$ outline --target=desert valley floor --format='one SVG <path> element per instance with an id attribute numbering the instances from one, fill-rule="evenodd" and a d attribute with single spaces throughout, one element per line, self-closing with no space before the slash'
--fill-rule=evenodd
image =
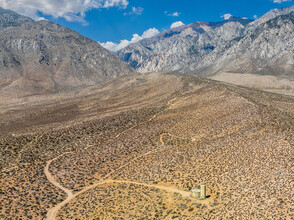
<path id="1" fill-rule="evenodd" d="M 33 96 L 14 99 L 0 98 L 0 219 L 248 219 L 294 219 L 294 183 L 293 178 L 294 134 L 294 97 L 275 94 L 188 76 L 164 73 L 149 73 L 151 74 L 123 76 L 100 85 L 74 91 L 44 96 Z M 208 199 L 198 200 L 190 197 L 190 190 L 197 188 L 199 184 L 206 184 Z"/>

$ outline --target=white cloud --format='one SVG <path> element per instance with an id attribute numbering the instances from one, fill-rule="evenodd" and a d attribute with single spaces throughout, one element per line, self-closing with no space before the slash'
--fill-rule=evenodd
<path id="1" fill-rule="evenodd" d="M 132 11 L 128 13 L 124 13 L 124 15 L 141 15 L 143 13 L 144 9 L 145 8 L 139 7 L 135 8 L 137 7 L 132 7 Z"/>
<path id="2" fill-rule="evenodd" d="M 118 44 L 116 44 L 113 42 L 108 41 L 105 43 L 98 42 L 101 46 L 111 51 L 115 51 L 115 49 L 117 45 Z"/>
<path id="3" fill-rule="evenodd" d="M 38 20 L 39 21 L 48 20 L 43 17 L 39 17 Z"/>
<path id="4" fill-rule="evenodd" d="M 177 12 L 172 13 L 168 13 L 166 10 L 164 13 L 169 16 L 175 17 L 179 17 L 181 13 Z"/>
<path id="5" fill-rule="evenodd" d="M 231 18 L 233 16 L 229 13 L 226 14 L 222 15 L 224 16 L 220 16 L 225 19 L 223 20 L 227 20 Z"/>
<path id="6" fill-rule="evenodd" d="M 126 8 L 129 3 L 128 0 L 85 0 L 83 1 L 88 2 L 91 3 L 92 1 L 94 6 L 95 2 L 100 2 L 103 6 L 101 7 L 106 8 L 115 7 L 119 6 L 125 8 Z"/>
<path id="7" fill-rule="evenodd" d="M 179 12 L 175 12 L 170 15 L 172 16 L 177 17 L 181 14 Z"/>
<path id="8" fill-rule="evenodd" d="M 126 8 L 129 3 L 128 0 L 0 0 L 0 7 L 5 9 L 9 9 L 17 12 L 21 14 L 32 18 L 39 21 L 39 12 L 40 12 L 46 15 L 53 16 L 55 19 L 60 17 L 64 18 L 68 21 L 73 21 L 84 22 L 85 13 L 90 10 L 94 8 L 104 8 L 117 7 Z"/>
<path id="9" fill-rule="evenodd" d="M 170 26 L 170 29 L 176 28 L 181 26 L 185 25 L 182 21 L 178 21 L 174 23 Z"/>
<path id="10" fill-rule="evenodd" d="M 103 47 L 111 51 L 117 51 L 124 48 L 133 43 L 135 43 L 143 39 L 153 37 L 160 33 L 156 28 L 151 28 L 147 30 L 142 34 L 142 36 L 137 35 L 139 34 L 133 34 L 133 36 L 131 40 L 130 41 L 125 39 L 126 40 L 121 40 L 120 43 L 117 44 L 113 42 L 100 43 Z"/>
<path id="11" fill-rule="evenodd" d="M 256 19 L 259 17 L 256 15 L 254 15 L 253 18 Z"/>
<path id="12" fill-rule="evenodd" d="M 142 38 L 148 38 L 153 37 L 160 33 L 156 28 L 151 28 L 145 31 L 144 32 L 142 36 Z"/>
<path id="13" fill-rule="evenodd" d="M 279 3 L 280 4 L 284 2 L 291 2 L 293 0 L 273 0 L 274 3 Z"/>

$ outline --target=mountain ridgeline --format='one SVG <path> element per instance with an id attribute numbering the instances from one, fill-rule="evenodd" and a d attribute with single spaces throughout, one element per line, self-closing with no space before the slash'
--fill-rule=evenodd
<path id="1" fill-rule="evenodd" d="M 105 49 L 96 42 L 84 37 L 72 30 L 48 21 L 36 21 L 11 11 L 0 8 L 0 98 L 6 96 L 21 96 L 52 93 L 94 85 L 118 76 L 131 74 L 137 71 L 142 73 L 151 72 L 174 72 L 201 76 L 247 86 L 247 84 L 241 83 L 240 76 L 249 76 L 248 82 L 255 81 L 257 77 L 266 75 L 287 81 L 277 83 L 270 78 L 271 83 L 285 89 L 292 89 L 294 94 L 294 36 L 294 6 L 285 8 L 273 9 L 255 21 L 245 18 L 232 17 L 222 22 L 197 22 L 165 31 L 154 37 L 142 40 L 116 52 L 116 55 Z M 265 84 L 265 88 L 270 86 Z M 261 88 L 259 83 L 257 87 Z"/>
<path id="2" fill-rule="evenodd" d="M 117 52 L 118 56 L 136 70 L 143 73 L 156 71 L 173 72 L 177 72 L 202 76 L 212 76 L 221 72 L 264 74 L 287 77 L 289 79 L 294 79 L 294 6 L 285 8 L 274 9 L 258 19 L 254 21 L 244 18 L 231 17 L 231 18 L 222 22 L 197 22 L 166 31 L 152 38 L 142 40 L 123 49 Z"/>
<path id="3" fill-rule="evenodd" d="M 0 28 L 2 29 L 8 27 L 18 27 L 25 23 L 29 23 L 33 22 L 33 20 L 29 18 L 18 14 L 10 10 L 5 10 L 7 9 L 0 8 Z"/>
<path id="4" fill-rule="evenodd" d="M 48 21 L 42 21 L 36 22 L 29 18 L 17 14 L 9 10 L 0 9 L 0 89 L 1 95 L 26 95 L 41 94 L 61 91 L 95 84 L 117 76 L 129 74 L 135 71 L 109 51 L 101 47 L 98 43 L 80 35 L 76 32 L 69 29 Z"/>

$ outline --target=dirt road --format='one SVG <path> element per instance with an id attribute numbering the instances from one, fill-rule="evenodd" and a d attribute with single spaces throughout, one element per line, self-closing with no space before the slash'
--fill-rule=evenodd
<path id="1" fill-rule="evenodd" d="M 160 135 L 160 141 L 161 145 L 160 147 L 146 153 L 135 158 L 131 160 L 127 163 L 113 171 L 104 176 L 102 180 L 92 185 L 86 187 L 73 195 L 73 191 L 64 187 L 56 181 L 49 171 L 50 164 L 54 161 L 63 156 L 73 152 L 66 152 L 51 160 L 47 161 L 46 166 L 44 172 L 49 182 L 66 193 L 68 198 L 50 209 L 47 214 L 47 219 L 52 220 L 56 219 L 56 216 L 59 210 L 65 205 L 71 201 L 79 195 L 83 193 L 100 185 L 112 183 L 123 183 L 134 184 L 149 187 L 157 188 L 169 192 L 178 193 L 186 197 L 190 196 L 190 193 L 186 191 L 182 191 L 175 188 L 159 185 L 153 185 L 149 184 L 130 181 L 116 180 L 106 179 L 111 175 L 132 163 L 132 162 L 148 155 L 152 153 L 162 149 L 165 145 L 163 139 L 163 135 L 168 135 L 176 137 L 176 136 L 168 133 L 164 133 Z M 164 110 L 165 111 L 172 107 L 172 102 L 176 99 L 174 98 L 168 102 L 169 107 Z M 119 136 L 128 131 L 134 128 L 134 126 L 118 134 L 115 138 L 119 137 Z M 148 121 L 152 121 L 159 113 L 157 113 L 151 117 Z"/>

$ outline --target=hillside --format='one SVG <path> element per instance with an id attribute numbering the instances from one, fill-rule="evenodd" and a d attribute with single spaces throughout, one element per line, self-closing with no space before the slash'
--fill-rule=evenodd
<path id="1" fill-rule="evenodd" d="M 226 219 L 292 219 L 294 199 L 293 183 L 294 127 L 294 7 L 273 10 L 254 21 L 244 18 L 233 17 L 221 22 L 198 22 L 165 31 L 154 37 L 144 39 L 121 50 L 116 55 L 103 48 L 97 43 L 67 28 L 45 20 L 37 22 L 8 10 L 0 9 L 0 219 L 61 219 L 177 219 L 181 220 Z M 131 20 L 143 13 L 144 9 L 133 7 L 131 13 L 117 8 L 122 17 Z M 109 6 L 119 1 L 97 1 L 96 10 L 114 11 Z M 192 197 L 192 190 L 200 189 L 200 185 L 206 185 L 206 195 L 201 199 Z M 95 5 L 93 1 L 85 1 L 88 11 Z M 87 20 L 86 11 L 79 18 Z M 173 16 L 167 10 L 163 16 Z M 133 35 L 142 39 L 144 35 Z"/>
<path id="2" fill-rule="evenodd" d="M 253 30 L 260 25 L 268 21 L 277 17 L 277 16 L 284 15 L 288 14 L 294 11 L 294 4 L 293 6 L 280 8 L 281 9 L 273 9 L 262 16 L 256 20 L 252 22 L 246 27 L 247 31 Z"/>
<path id="3" fill-rule="evenodd" d="M 131 66 L 140 72 L 165 71 L 178 71 L 185 67 L 198 62 L 217 47 L 237 37 L 242 36 L 244 25 L 248 24 L 251 20 L 232 17 L 230 19 L 222 22 L 196 22 L 191 24 L 165 31 L 158 35 L 152 38 L 142 40 L 137 43 L 129 45 L 129 46 L 117 52 L 117 55 Z"/>
<path id="4" fill-rule="evenodd" d="M 294 78 L 294 47 L 293 34 L 294 26 L 293 22 L 294 16 L 294 6 L 278 9 L 272 10 L 255 21 L 232 17 L 224 22 L 215 23 L 203 22 L 197 22 L 164 32 L 157 36 L 149 39 L 144 39 L 117 52 L 118 56 L 138 71 L 143 73 L 155 71 L 161 71 L 182 73 L 190 75 L 196 75 L 204 77 L 210 77 L 214 79 L 240 85 L 253 87 L 285 94 L 294 94 L 294 86 L 293 82 Z M 262 82 L 271 81 L 267 86 Z"/>
<path id="5" fill-rule="evenodd" d="M 35 22 L 28 18 L 16 14 L 8 10 L 0 9 L 0 16 L 1 25 L 0 32 L 0 92 L 2 96 L 12 96 L 42 94 L 56 92 L 96 84 L 118 76 L 133 73 L 133 70 L 110 52 L 103 48 L 97 43 L 69 29 L 48 21 L 43 21 Z"/>
<path id="6" fill-rule="evenodd" d="M 215 50 L 201 61 L 202 62 L 191 67 L 196 69 L 199 71 L 204 70 L 205 75 L 213 74 L 220 71 L 226 72 L 245 73 L 255 73 L 267 75 L 280 76 L 294 80 L 294 32 L 293 34 L 294 26 L 294 12 L 288 14 L 279 16 L 262 24 L 242 38 L 236 39 L 228 44 Z"/>
<path id="7" fill-rule="evenodd" d="M 0 7 L 0 29 L 6 28 L 9 27 L 18 27 L 22 25 L 22 24 L 29 23 L 33 23 L 34 21 L 30 18 L 20 15 L 10 10 L 7 10 Z"/>
<path id="8" fill-rule="evenodd" d="M 0 99 L 0 154 L 1 158 L 0 171 L 0 208 L 0 218 L 38 219 L 48 217 L 48 219 L 95 219 L 99 218 L 148 219 L 154 218 L 171 219 L 218 219 L 222 218 L 271 219 L 290 219 L 293 200 L 294 196 L 291 183 L 293 175 L 291 160 L 293 155 L 294 98 L 225 84 L 190 76 L 162 73 L 151 74 L 122 76 L 99 85 L 61 94 L 46 95 L 6 100 L 4 104 Z M 206 184 L 208 197 L 204 200 L 193 199 L 190 195 L 190 190 L 197 188 L 199 184 Z"/>

